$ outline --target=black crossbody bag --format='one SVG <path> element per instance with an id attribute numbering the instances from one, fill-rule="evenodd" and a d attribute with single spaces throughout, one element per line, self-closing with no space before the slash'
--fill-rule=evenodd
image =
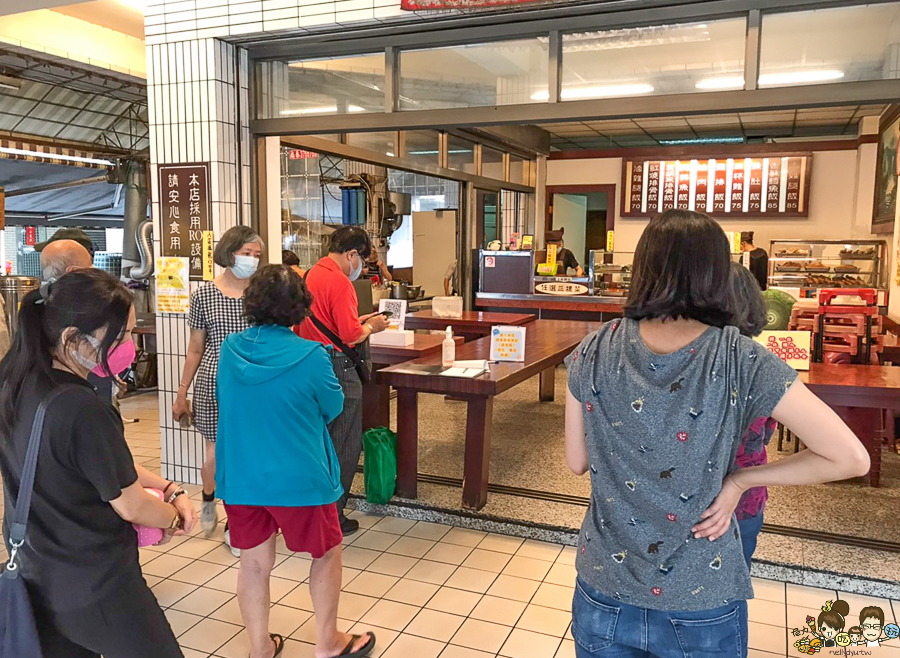
<path id="1" fill-rule="evenodd" d="M 347 356 L 353 364 L 362 384 L 366 384 L 370 382 L 371 377 L 369 368 L 365 361 L 355 349 L 348 346 L 330 329 L 312 314 L 309 318 L 321 333 L 322 333 Z"/>
<path id="2" fill-rule="evenodd" d="M 20 578 L 18 563 L 20 559 L 17 554 L 25 542 L 32 495 L 46 412 L 51 403 L 61 394 L 77 387 L 66 384 L 48 393 L 40 403 L 34 418 L 22 471 L 15 509 L 11 509 L 7 501 L 7 522 L 11 520 L 9 528 L 10 557 L 0 576 L 0 658 L 43 658 L 32 606 L 24 581 Z"/>

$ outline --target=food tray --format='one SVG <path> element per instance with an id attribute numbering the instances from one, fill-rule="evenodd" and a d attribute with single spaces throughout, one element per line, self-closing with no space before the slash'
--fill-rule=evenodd
<path id="1" fill-rule="evenodd" d="M 878 252 L 858 253 L 856 254 L 842 251 L 838 254 L 841 259 L 854 260 L 872 260 L 876 258 Z"/>
<path id="2" fill-rule="evenodd" d="M 799 267 L 790 267 L 778 266 L 780 267 L 776 267 L 776 271 L 779 272 L 798 272 L 802 269 Z"/>
<path id="3" fill-rule="evenodd" d="M 838 266 L 833 269 L 836 274 L 855 274 L 860 273 L 860 267 L 846 267 Z"/>
<path id="4" fill-rule="evenodd" d="M 800 250 L 792 252 L 783 250 L 775 252 L 775 256 L 781 258 L 804 258 L 809 257 L 809 250 Z"/>
<path id="5" fill-rule="evenodd" d="M 804 271 L 808 272 L 817 273 L 827 273 L 831 271 L 831 267 L 804 267 Z"/>

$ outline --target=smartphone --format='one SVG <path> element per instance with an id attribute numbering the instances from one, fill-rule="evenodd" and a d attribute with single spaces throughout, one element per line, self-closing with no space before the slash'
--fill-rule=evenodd
<path id="1" fill-rule="evenodd" d="M 387 318 L 389 318 L 393 316 L 393 312 L 389 310 L 385 310 L 378 313 L 378 315 L 382 315 L 386 317 Z"/>

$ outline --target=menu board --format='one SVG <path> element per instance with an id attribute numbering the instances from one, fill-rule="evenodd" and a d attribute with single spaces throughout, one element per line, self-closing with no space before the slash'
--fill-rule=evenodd
<path id="1" fill-rule="evenodd" d="M 158 165 L 160 196 L 161 255 L 188 258 L 190 280 L 207 279 L 212 272 L 211 234 L 211 213 L 209 189 L 209 163 L 191 163 L 175 165 Z"/>
<path id="2" fill-rule="evenodd" d="M 743 217 L 747 216 L 808 217 L 808 207 L 811 154 L 793 154 L 767 157 L 745 158 L 718 158 L 679 160 L 626 159 L 624 163 L 623 200 L 623 216 L 650 217 L 674 208 L 693 210 L 715 216 Z"/>

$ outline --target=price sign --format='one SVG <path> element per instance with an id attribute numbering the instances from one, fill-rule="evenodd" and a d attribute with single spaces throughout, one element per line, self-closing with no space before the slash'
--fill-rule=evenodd
<path id="1" fill-rule="evenodd" d="M 809 370 L 811 351 L 810 347 L 811 341 L 811 333 L 803 331 L 764 331 L 754 339 L 796 370 Z"/>
<path id="2" fill-rule="evenodd" d="M 606 248 L 606 252 L 614 252 L 614 231 L 612 230 L 607 231 Z"/>

